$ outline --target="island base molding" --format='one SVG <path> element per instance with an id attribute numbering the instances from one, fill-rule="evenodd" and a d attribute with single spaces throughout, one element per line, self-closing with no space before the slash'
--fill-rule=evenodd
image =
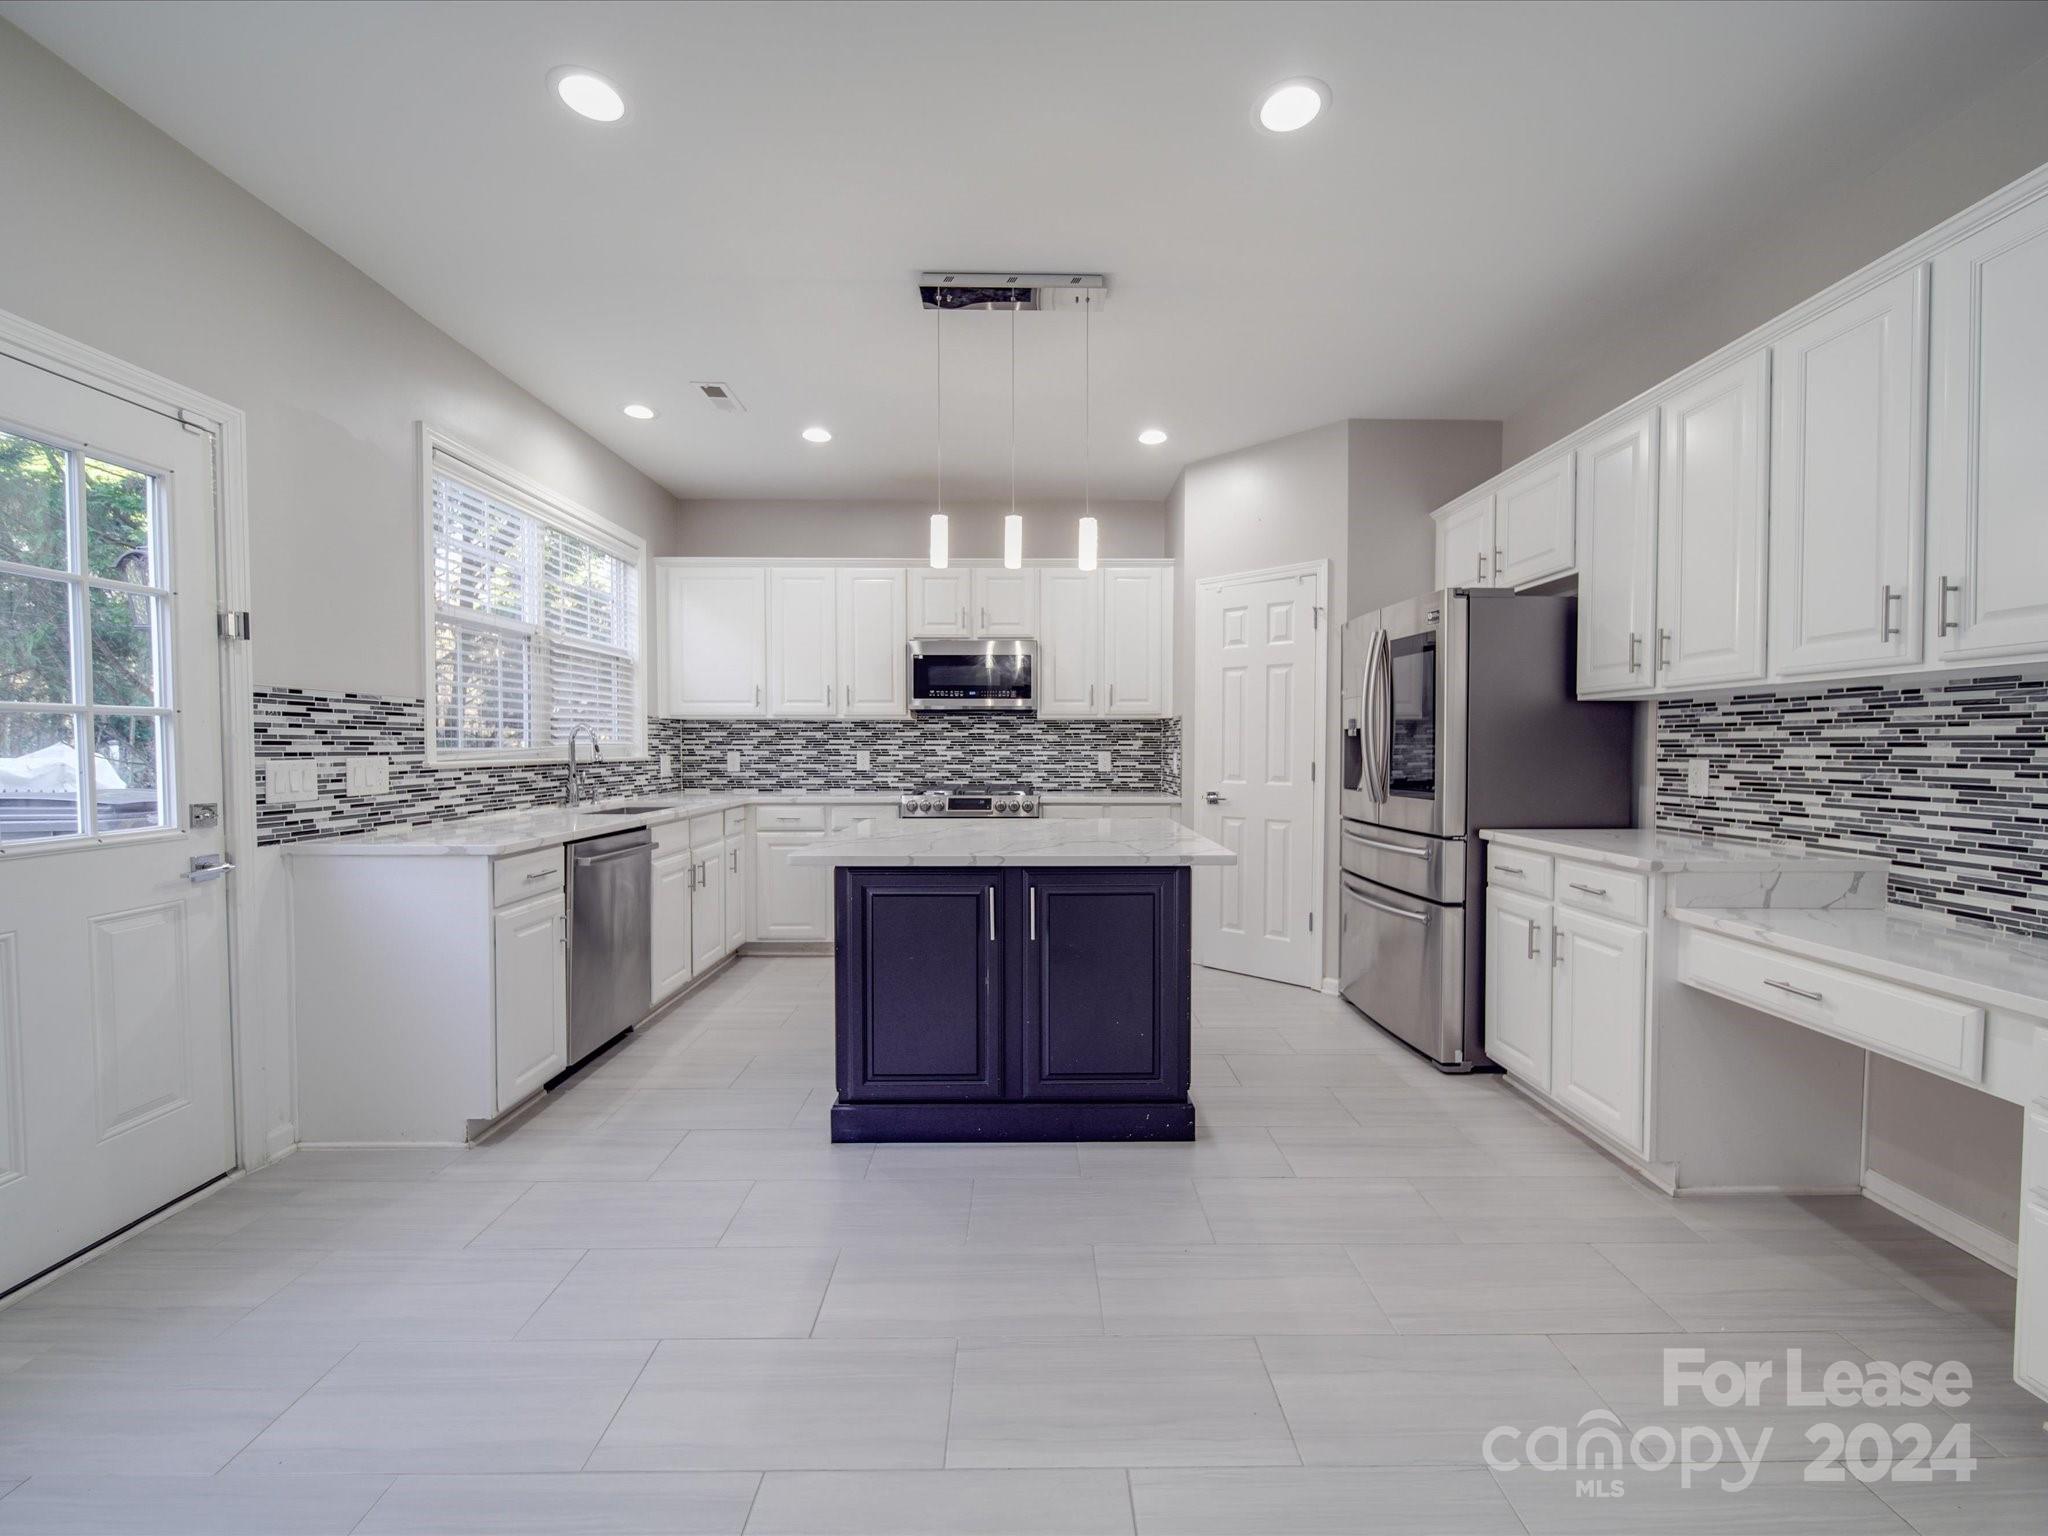
<path id="1" fill-rule="evenodd" d="M 833 1142 L 1088 1141 L 1192 1141 L 1196 1137 L 1195 1109 L 1191 1103 L 974 1104 L 970 1103 L 888 1104 L 838 1103 L 831 1110 L 831 1134 Z"/>

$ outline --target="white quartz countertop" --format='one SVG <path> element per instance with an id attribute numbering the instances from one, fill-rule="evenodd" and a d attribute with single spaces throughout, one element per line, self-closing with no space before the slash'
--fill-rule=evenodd
<path id="1" fill-rule="evenodd" d="M 666 823 L 676 819 L 757 805 L 886 806 L 893 826 L 897 791 L 776 792 L 741 790 L 619 797 L 574 810 L 556 806 L 486 814 L 414 826 L 396 826 L 344 837 L 313 839 L 284 845 L 283 852 L 297 857 L 406 856 L 507 856 L 617 831 Z M 1040 795 L 1048 804 L 1119 805 L 1179 805 L 1179 796 L 1106 792 L 1053 792 Z M 631 812 L 605 809 L 622 805 L 637 807 Z M 1085 820 L 1061 825 L 1089 825 Z"/>
<path id="2" fill-rule="evenodd" d="M 788 853 L 790 863 L 814 865 L 907 866 L 1167 866 L 1228 865 L 1238 862 L 1234 851 L 1172 820 L 1105 817 L 1055 820 L 994 820 L 876 821 L 866 833 L 849 832 Z"/>
<path id="3" fill-rule="evenodd" d="M 1793 845 L 1764 843 L 1728 838 L 1704 838 L 1644 828 L 1609 829 L 1486 829 L 1479 834 L 1487 841 L 1642 873 L 1695 872 L 1731 872 L 1747 870 L 1862 871 L 1884 867 L 1885 861 L 1865 855 L 1820 852 Z"/>
<path id="4" fill-rule="evenodd" d="M 1668 915 L 1686 926 L 1745 940 L 1794 956 L 1830 964 L 1871 976 L 2048 1020 L 2048 941 L 1956 925 L 1937 915 L 1895 906 L 1860 910 L 1674 907 Z"/>

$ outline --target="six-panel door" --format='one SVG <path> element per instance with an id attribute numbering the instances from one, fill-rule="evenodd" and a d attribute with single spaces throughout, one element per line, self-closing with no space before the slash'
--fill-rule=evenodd
<path id="1" fill-rule="evenodd" d="M 995 1099 L 1003 1094 L 1003 966 L 1001 956 L 1003 872 L 966 869 L 842 869 L 838 914 L 839 1096 L 849 1102 Z"/>

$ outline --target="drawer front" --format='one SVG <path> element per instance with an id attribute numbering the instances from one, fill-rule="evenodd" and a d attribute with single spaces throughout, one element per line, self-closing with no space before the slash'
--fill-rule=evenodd
<path id="1" fill-rule="evenodd" d="M 864 823 L 871 823 L 879 815 L 886 815 L 893 819 L 895 814 L 893 808 L 882 806 L 836 806 L 829 809 L 829 828 L 833 831 L 852 830 Z"/>
<path id="2" fill-rule="evenodd" d="M 729 836 L 737 835 L 744 832 L 746 827 L 746 811 L 742 806 L 725 810 L 722 814 L 724 835 Z"/>
<path id="3" fill-rule="evenodd" d="M 1555 863 L 1554 882 L 1555 897 L 1560 903 L 1624 921 L 1645 925 L 1648 918 L 1648 881 L 1644 876 L 1559 858 Z"/>
<path id="4" fill-rule="evenodd" d="M 1545 898 L 1552 896 L 1554 863 L 1551 856 L 1522 848 L 1489 843 L 1488 848 L 1488 885 L 1505 887 Z"/>
<path id="5" fill-rule="evenodd" d="M 494 906 L 500 906 L 563 887 L 565 863 L 563 849 L 557 846 L 524 854 L 502 858 L 494 861 L 493 874 Z"/>
<path id="6" fill-rule="evenodd" d="M 667 821 L 651 825 L 649 829 L 656 857 L 685 850 L 690 846 L 692 821 L 689 817 L 676 817 Z"/>
<path id="7" fill-rule="evenodd" d="M 691 818 L 689 825 L 689 842 L 692 849 L 700 849 L 719 844 L 723 839 L 723 817 L 721 813 L 708 813 Z"/>
<path id="8" fill-rule="evenodd" d="M 1789 957 L 1739 940 L 1687 929 L 1683 939 L 1679 971 L 1680 981 L 1917 1066 L 1970 1082 L 1982 1081 L 1984 1014 L 1981 1009 L 1953 1000 Z"/>
<path id="9" fill-rule="evenodd" d="M 758 829 L 778 831 L 809 830 L 823 830 L 825 826 L 825 807 L 818 805 L 761 805 L 754 808 L 755 825 Z"/>

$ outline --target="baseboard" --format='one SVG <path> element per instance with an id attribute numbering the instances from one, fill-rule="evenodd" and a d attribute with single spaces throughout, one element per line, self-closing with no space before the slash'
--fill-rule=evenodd
<path id="1" fill-rule="evenodd" d="M 1321 980 L 1319 989 L 1322 994 L 1335 996 L 1340 994 L 1340 983 L 1338 978 L 1325 976 Z"/>
<path id="2" fill-rule="evenodd" d="M 267 1135 L 265 1148 L 266 1154 L 263 1166 L 268 1166 L 289 1155 L 298 1146 L 296 1126 L 288 1123 L 273 1127 Z"/>
<path id="3" fill-rule="evenodd" d="M 2010 1276 L 2017 1276 L 2018 1250 L 2015 1241 L 1876 1172 L 1866 1168 L 1862 1192 L 1875 1203 L 1982 1260 Z"/>
<path id="4" fill-rule="evenodd" d="M 449 1141 L 305 1141 L 298 1144 L 298 1150 L 315 1151 L 394 1150 L 463 1149 L 468 1143 Z"/>
<path id="5" fill-rule="evenodd" d="M 835 952 L 835 945 L 829 941 L 795 941 L 749 940 L 742 945 L 738 955 L 747 957 L 829 956 Z"/>

